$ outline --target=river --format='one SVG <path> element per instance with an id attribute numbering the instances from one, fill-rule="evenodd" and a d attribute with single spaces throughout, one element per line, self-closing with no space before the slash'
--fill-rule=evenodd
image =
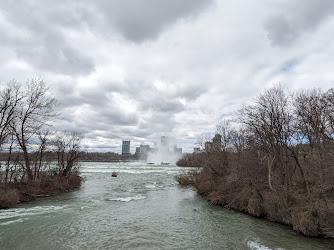
<path id="1" fill-rule="evenodd" d="M 80 170 L 84 181 L 82 187 L 76 191 L 51 197 L 42 198 L 28 204 L 22 204 L 15 208 L 6 210 L 0 210 L 0 249 L 152 249 L 313 249 L 334 249 L 333 243 L 327 240 L 308 238 L 297 234 L 288 227 L 256 218 L 226 209 L 219 206 L 211 205 L 191 189 L 180 187 L 175 180 L 175 176 L 187 170 L 176 166 L 168 166 L 148 165 L 140 163 L 82 163 Z M 113 171 L 119 172 L 117 178 L 111 176 Z"/>

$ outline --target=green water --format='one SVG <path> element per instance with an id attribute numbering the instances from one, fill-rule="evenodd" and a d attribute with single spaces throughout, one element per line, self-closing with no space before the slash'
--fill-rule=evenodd
<path id="1" fill-rule="evenodd" d="M 0 210 L 0 249 L 334 249 L 333 243 L 327 240 L 313 239 L 298 235 L 287 227 L 209 204 L 192 190 L 179 187 L 174 177 L 186 169 L 175 166 L 159 166 L 136 163 L 83 163 L 81 169 L 82 176 L 85 180 L 81 188 L 77 191 L 48 198 L 43 198 L 29 204 L 25 204 L 13 209 L 5 210 Z M 117 178 L 110 176 L 114 170 L 119 173 Z"/>

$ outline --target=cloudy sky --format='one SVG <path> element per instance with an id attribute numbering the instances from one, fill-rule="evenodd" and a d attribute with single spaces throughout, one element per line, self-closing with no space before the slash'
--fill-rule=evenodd
<path id="1" fill-rule="evenodd" d="M 153 143 L 162 135 L 173 136 L 184 151 L 191 152 L 200 133 L 214 133 L 216 124 L 222 119 L 267 88 L 278 83 L 291 89 L 320 87 L 324 90 L 334 86 L 334 0 L 255 0 L 251 1 L 239 0 L 102 0 L 88 1 L 19 0 L 13 1 L 0 0 L 0 82 L 5 83 L 13 79 L 23 82 L 34 77 L 43 78 L 59 101 L 62 115 L 55 125 L 59 129 L 84 133 L 87 150 L 120 152 L 122 139 L 131 139 L 132 149 L 142 143 Z"/>

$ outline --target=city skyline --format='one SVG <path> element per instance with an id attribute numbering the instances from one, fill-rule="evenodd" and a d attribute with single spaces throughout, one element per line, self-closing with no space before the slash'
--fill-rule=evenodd
<path id="1" fill-rule="evenodd" d="M 168 153 L 172 152 L 176 154 L 182 154 L 182 147 L 178 147 L 176 143 L 174 138 L 170 138 L 167 136 L 161 136 L 160 138 L 160 142 L 156 141 L 153 142 L 153 146 L 152 147 L 152 143 L 141 143 L 140 145 L 136 145 L 132 146 L 132 150 L 134 147 L 134 153 L 131 149 L 131 141 L 129 140 L 122 140 L 122 149 L 121 147 L 122 154 L 128 154 L 126 153 L 135 154 L 143 154 L 147 155 L 150 153 L 155 153 L 160 151 L 163 153 Z M 123 147 L 125 146 L 126 148 Z"/>

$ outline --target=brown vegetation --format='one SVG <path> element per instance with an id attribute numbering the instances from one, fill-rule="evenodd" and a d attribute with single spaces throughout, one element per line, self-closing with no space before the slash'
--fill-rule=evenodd
<path id="1" fill-rule="evenodd" d="M 6 85 L 0 85 L 0 148 L 1 152 L 0 175 L 0 208 L 7 208 L 21 201 L 29 201 L 37 197 L 48 195 L 60 191 L 67 191 L 80 186 L 81 179 L 75 170 L 80 156 L 80 147 L 82 139 L 82 135 L 75 133 L 49 131 L 50 121 L 57 115 L 54 110 L 56 106 L 56 99 L 49 94 L 48 89 L 43 81 L 33 79 L 24 85 L 14 81 L 11 82 Z"/>
<path id="2" fill-rule="evenodd" d="M 252 104 L 244 106 L 237 112 L 234 123 L 225 121 L 219 124 L 217 130 L 221 136 L 219 147 L 212 148 L 203 153 L 188 155 L 177 163 L 181 165 L 201 167 L 201 171 L 179 179 L 180 184 L 192 184 L 200 194 L 204 196 L 213 203 L 221 205 L 260 217 L 290 225 L 297 231 L 309 236 L 317 236 L 334 237 L 334 164 L 334 88 L 324 92 L 320 90 L 302 91 L 292 94 L 288 94 L 279 87 L 267 91 L 258 97 Z M 193 180 L 188 183 L 184 178 Z"/>
<path id="3" fill-rule="evenodd" d="M 75 174 L 66 177 L 48 178 L 42 178 L 41 180 L 28 183 L 22 183 L 10 184 L 5 187 L 0 185 L 0 209 L 8 208 L 12 207 L 21 202 L 29 202 L 34 200 L 40 197 L 45 197 L 56 194 L 62 192 L 68 192 L 72 190 L 80 187 L 82 179 L 79 175 Z"/>

